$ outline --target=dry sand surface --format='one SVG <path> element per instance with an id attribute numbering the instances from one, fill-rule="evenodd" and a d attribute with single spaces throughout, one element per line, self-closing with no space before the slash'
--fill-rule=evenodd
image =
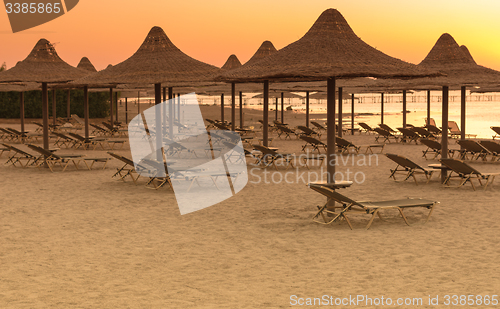
<path id="1" fill-rule="evenodd" d="M 324 226 L 311 221 L 317 206 L 325 202 L 325 198 L 307 187 L 304 182 L 256 183 L 263 170 L 254 171 L 244 189 L 231 198 L 211 207 L 181 216 L 172 189 L 151 190 L 145 187 L 145 178 L 139 179 L 139 185 L 110 178 L 120 163 L 113 159 L 104 170 L 76 170 L 71 166 L 65 172 L 0 165 L 0 308 L 288 308 L 294 304 L 294 299 L 320 298 L 324 295 L 343 298 L 365 295 L 374 299 L 422 298 L 422 306 L 403 305 L 398 308 L 445 308 L 445 295 L 500 295 L 499 256 L 500 215 L 498 211 L 500 182 L 495 182 L 485 190 L 473 191 L 470 185 L 460 188 L 442 188 L 437 173 L 426 186 L 420 174 L 418 187 L 410 180 L 400 184 L 387 177 L 395 164 L 379 154 L 369 167 L 348 163 L 338 167 L 338 171 L 357 173 L 364 181 L 340 192 L 354 199 L 377 200 L 418 197 L 439 201 L 428 223 L 424 225 L 427 210 L 407 210 L 406 214 L 412 226 L 408 227 L 395 211 L 383 211 L 384 222 L 376 218 L 369 231 L 364 228 L 369 219 L 368 215 L 351 215 L 352 231 L 345 222 Z M 387 144 L 383 152 L 400 154 L 424 166 L 438 161 L 422 159 L 423 145 Z M 283 152 L 299 152 L 303 143 L 299 139 L 281 140 L 274 135 L 273 145 Z M 374 143 L 374 136 L 357 134 L 345 137 L 359 146 Z M 304 123 L 304 115 L 287 111 L 285 121 L 294 126 Z M 295 170 L 280 168 L 275 180 L 288 173 L 319 173 L 319 168 Z M 472 163 L 483 172 L 500 172 L 500 164 Z M 245 111 L 246 125 L 257 125 L 261 112 Z M 219 118 L 220 107 L 204 106 L 202 110 L 206 118 Z M 102 150 L 90 151 L 60 149 L 62 153 L 85 153 L 90 156 L 106 155 Z M 439 297 L 439 305 L 428 305 L 429 294 L 432 298 Z M 344 307 L 357 308 L 375 308 L 364 303 Z M 130 157 L 128 145 L 117 153 Z M 462 306 L 477 309 L 485 306 Z M 313 120 L 325 115 L 313 115 Z M 226 119 L 231 117 L 227 108 Z"/>

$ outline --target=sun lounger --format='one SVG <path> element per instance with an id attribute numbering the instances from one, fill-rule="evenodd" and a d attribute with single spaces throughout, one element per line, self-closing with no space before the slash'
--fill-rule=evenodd
<path id="1" fill-rule="evenodd" d="M 21 167 L 25 167 L 29 165 L 37 164 L 37 162 L 39 158 L 39 156 L 28 152 L 8 144 L 3 143 L 2 145 L 6 148 L 9 149 L 9 155 L 10 155 L 8 159 L 5 163 L 6 165 L 10 163 L 12 166 L 16 166 L 18 162 Z M 23 160 L 26 161 L 23 165 Z"/>
<path id="2" fill-rule="evenodd" d="M 120 161 L 125 165 L 121 166 L 123 167 L 117 168 L 117 172 L 113 175 L 112 174 L 112 178 L 118 176 L 125 182 L 125 179 L 128 175 L 137 186 L 137 181 L 141 175 L 136 172 L 134 162 L 130 159 L 112 152 L 108 152 L 109 155 L 116 159 Z M 135 173 L 137 176 L 136 178 L 134 175 Z"/>
<path id="3" fill-rule="evenodd" d="M 379 124 L 379 126 L 380 128 L 393 134 L 399 134 L 398 131 L 395 130 L 388 126 L 389 125 L 383 124 Z"/>
<path id="4" fill-rule="evenodd" d="M 433 118 L 429 118 L 430 121 L 428 123 L 427 119 L 427 117 L 425 120 L 426 126 L 430 126 L 428 125 L 432 126 L 437 127 L 436 124 L 435 120 Z"/>
<path id="5" fill-rule="evenodd" d="M 410 127 L 412 128 L 408 128 L 413 131 L 419 135 L 420 135 L 420 137 L 429 139 L 434 138 L 436 138 L 437 137 L 425 128 L 419 127 Z"/>
<path id="6" fill-rule="evenodd" d="M 298 139 L 298 136 L 300 136 L 300 134 L 294 131 L 294 130 L 282 125 L 276 125 L 276 130 L 279 138 L 280 136 L 280 139 L 283 134 L 285 135 L 285 139 L 288 138 L 292 139 L 291 138 L 291 135 L 295 135 Z"/>
<path id="7" fill-rule="evenodd" d="M 497 127 L 494 126 L 490 127 L 495 133 L 496 134 L 492 136 L 493 140 L 496 138 L 500 138 L 500 127 Z"/>
<path id="8" fill-rule="evenodd" d="M 375 139 L 378 143 L 379 138 L 384 138 L 384 141 L 382 142 L 386 142 L 386 141 L 390 143 L 390 139 L 393 138 L 397 143 L 399 138 L 399 137 L 390 133 L 390 132 L 380 128 L 374 128 L 374 132 L 375 132 L 379 135 L 375 136 Z"/>
<path id="9" fill-rule="evenodd" d="M 302 146 L 302 151 L 305 151 L 308 146 L 311 146 L 313 152 L 317 150 L 319 154 L 320 152 L 320 147 L 323 147 L 326 153 L 327 147 L 328 146 L 324 143 L 315 138 L 305 135 L 300 135 L 300 137 L 298 137 L 307 143 Z"/>
<path id="10" fill-rule="evenodd" d="M 455 121 L 448 121 L 448 125 L 449 135 L 451 138 L 460 138 L 462 133 L 458 125 Z M 474 134 L 465 134 L 465 137 L 468 138 L 474 138 L 478 135 Z"/>
<path id="11" fill-rule="evenodd" d="M 392 174 L 388 177 L 393 179 L 397 182 L 395 174 L 400 172 L 406 174 L 406 178 L 402 181 L 405 181 L 411 177 L 413 177 L 414 181 L 418 185 L 417 177 L 416 179 L 415 174 L 417 173 L 421 173 L 425 175 L 427 181 L 425 182 L 427 183 L 429 182 L 435 169 L 430 169 L 422 167 L 409 159 L 395 154 L 386 154 L 386 156 L 397 164 L 396 168 L 390 170 Z"/>
<path id="12" fill-rule="evenodd" d="M 482 180 L 486 180 L 486 183 L 484 183 L 484 189 L 495 180 L 495 176 L 500 175 L 500 173 L 482 173 L 472 167 L 461 160 L 453 159 L 449 159 L 440 159 L 441 163 L 450 169 L 451 171 L 447 178 L 445 179 L 444 184 L 451 188 L 450 183 L 451 178 L 460 178 L 461 181 L 459 185 L 454 187 L 459 187 L 463 185 L 469 181 L 472 186 L 474 191 L 476 189 L 472 181 L 474 178 L 478 180 L 481 186 L 483 186 Z"/>
<path id="13" fill-rule="evenodd" d="M 420 137 L 420 135 L 414 131 L 407 128 L 396 128 L 401 132 L 402 136 L 400 137 L 400 141 L 403 142 L 411 143 L 412 141 L 416 143 L 414 144 L 418 144 L 418 140 Z"/>
<path id="14" fill-rule="evenodd" d="M 4 141 L 13 141 L 16 137 L 16 135 L 12 132 L 4 128 L 0 128 L 0 138 Z"/>
<path id="15" fill-rule="evenodd" d="M 471 140 L 458 140 L 457 143 L 461 146 L 462 150 L 460 152 L 460 159 L 465 160 L 467 160 L 469 155 L 470 155 L 470 160 L 477 160 L 481 157 L 483 161 L 487 161 L 487 155 L 491 154 L 489 150 L 484 147 L 480 144 L 475 141 Z"/>
<path id="16" fill-rule="evenodd" d="M 481 146 L 487 149 L 492 155 L 492 161 L 495 161 L 495 158 L 498 162 L 500 159 L 500 144 L 494 141 L 490 141 L 482 140 L 484 141 L 480 141 Z"/>
<path id="17" fill-rule="evenodd" d="M 436 136 L 439 136 L 443 133 L 442 132 L 438 127 L 431 125 L 426 125 L 427 130 L 431 133 Z"/>
<path id="18" fill-rule="evenodd" d="M 75 139 L 65 134 L 58 132 L 53 132 L 54 136 L 56 137 L 56 141 L 54 142 L 54 146 L 64 146 L 67 148 L 74 147 L 77 142 Z"/>
<path id="19" fill-rule="evenodd" d="M 434 159 L 439 155 L 441 154 L 441 150 L 442 148 L 440 143 L 434 140 L 432 140 L 423 138 L 419 140 L 421 141 L 420 142 L 426 146 L 427 146 L 427 149 L 423 151 L 423 153 L 422 157 L 425 157 L 427 160 L 427 154 L 434 154 L 433 158 L 431 159 Z"/>
<path id="20" fill-rule="evenodd" d="M 298 126 L 297 129 L 301 130 L 303 133 L 303 135 L 310 136 L 316 136 L 319 140 L 321 136 L 322 135 L 318 132 L 317 132 L 310 128 L 303 126 Z"/>
<path id="21" fill-rule="evenodd" d="M 292 162 L 295 157 L 294 155 L 290 154 L 283 154 L 279 153 L 274 150 L 264 146 L 258 145 L 253 145 L 254 149 L 261 152 L 262 153 L 262 157 L 260 159 L 259 164 L 263 165 L 265 167 L 272 165 L 277 169 L 277 167 L 276 163 L 280 160 L 285 163 L 287 170 L 290 165 L 294 167 Z"/>
<path id="22" fill-rule="evenodd" d="M 93 123 L 89 123 L 89 124 L 93 129 L 91 133 L 92 135 L 103 136 L 108 134 L 109 132 L 108 130 L 104 128 L 99 125 Z"/>
<path id="23" fill-rule="evenodd" d="M 361 128 L 362 132 L 364 132 L 368 134 L 373 132 L 374 133 L 375 133 L 374 129 L 367 124 L 362 122 L 363 123 L 358 123 L 358 124 Z"/>
<path id="24" fill-rule="evenodd" d="M 319 193 L 327 197 L 327 202 L 322 206 L 318 206 L 319 210 L 313 218 L 313 221 L 323 224 L 329 224 L 341 219 L 345 219 L 351 229 L 353 229 L 347 214 L 358 212 L 356 213 L 365 213 L 371 215 L 371 217 L 365 229 L 369 229 L 376 215 L 378 215 L 381 219 L 380 211 L 393 209 L 399 211 L 399 213 L 407 225 L 410 226 L 408 221 L 404 214 L 403 210 L 409 208 L 415 208 L 420 207 L 429 209 L 429 212 L 424 223 L 427 223 L 432 213 L 434 208 L 439 202 L 426 199 L 419 199 L 411 198 L 394 200 L 378 201 L 356 201 L 341 194 L 336 191 L 320 185 L 309 184 L 309 187 Z M 335 209 L 331 210 L 327 208 L 327 207 L 332 200 L 342 205 L 342 207 L 338 213 Z M 331 219 L 327 217 L 327 213 L 333 216 Z M 323 221 L 317 219 L 322 215 Z"/>
<path id="25" fill-rule="evenodd" d="M 70 155 L 59 155 L 55 153 L 35 145 L 30 144 L 26 145 L 31 149 L 41 155 L 37 161 L 37 166 L 40 167 L 45 163 L 49 169 L 53 172 L 53 167 L 58 163 L 62 168 L 63 173 L 71 162 L 78 171 L 79 164 L 83 157 L 83 155 L 74 154 Z"/>
<path id="26" fill-rule="evenodd" d="M 342 138 L 338 137 L 336 137 L 336 144 L 342 154 L 347 154 L 351 151 L 349 150 L 354 150 L 355 153 L 358 154 L 360 150 L 360 147 L 355 145 L 352 143 Z"/>
<path id="27" fill-rule="evenodd" d="M 327 128 L 317 122 L 313 121 L 309 122 L 314 126 L 320 131 L 322 131 L 326 132 Z"/>

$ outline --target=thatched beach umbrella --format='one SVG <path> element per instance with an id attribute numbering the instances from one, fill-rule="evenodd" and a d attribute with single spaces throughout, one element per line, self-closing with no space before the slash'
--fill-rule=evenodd
<path id="1" fill-rule="evenodd" d="M 94 66 L 87 57 L 82 57 L 79 63 L 78 62 L 77 68 L 83 69 L 90 72 L 97 72 L 96 68 Z"/>
<path id="2" fill-rule="evenodd" d="M 222 67 L 221 69 L 224 70 L 229 70 L 237 68 L 241 66 L 242 65 L 236 55 L 232 54 L 230 56 Z"/>
<path id="3" fill-rule="evenodd" d="M 93 74 L 76 82 L 78 84 L 84 85 L 95 84 L 154 84 L 155 92 L 155 104 L 161 104 L 161 84 L 164 83 L 168 85 L 168 98 L 173 99 L 173 86 L 183 86 L 194 85 L 204 82 L 208 82 L 212 80 L 214 75 L 219 73 L 221 69 L 194 59 L 184 53 L 175 46 L 160 27 L 153 27 L 138 50 L 128 59 L 120 63 L 99 72 Z M 161 122 L 160 113 L 156 113 L 157 131 L 161 126 Z M 173 121 L 169 121 L 170 134 L 173 138 Z M 162 139 L 157 138 L 157 146 L 159 150 L 162 145 Z M 169 115 L 173 118 L 173 107 L 170 103 L 169 110 Z"/>
<path id="4" fill-rule="evenodd" d="M 58 55 L 55 49 L 51 43 L 45 39 L 40 39 L 26 59 L 17 63 L 14 67 L 0 74 L 0 82 L 35 82 L 42 83 L 42 95 L 43 127 L 43 140 L 44 148 L 48 150 L 49 144 L 48 115 L 48 83 L 63 83 L 80 78 L 88 74 L 88 72 L 71 66 L 62 60 Z"/>
<path id="5" fill-rule="evenodd" d="M 395 78 L 407 78 L 434 75 L 432 73 L 400 60 L 389 56 L 363 42 L 352 30 L 342 15 L 335 8 L 324 11 L 311 28 L 302 38 L 271 55 L 255 63 L 225 73 L 220 76 L 219 80 L 230 82 L 264 82 L 264 96 L 268 96 L 269 80 L 288 81 L 310 81 L 327 80 L 327 89 L 328 97 L 327 102 L 328 116 L 328 154 L 327 158 L 328 170 L 328 182 L 334 182 L 335 166 L 335 126 L 330 124 L 335 124 L 335 85 L 336 79 L 360 77 Z M 267 123 L 264 123 L 264 143 L 267 139 Z M 268 102 L 265 98 L 264 103 L 266 110 Z"/>

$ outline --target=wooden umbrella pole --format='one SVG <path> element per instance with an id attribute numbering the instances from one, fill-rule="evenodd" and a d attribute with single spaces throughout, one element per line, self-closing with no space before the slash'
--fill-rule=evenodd
<path id="1" fill-rule="evenodd" d="M 384 93 L 381 93 L 381 124 L 384 124 Z"/>
<path id="2" fill-rule="evenodd" d="M 335 183 L 335 176 L 336 154 L 336 130 L 335 126 L 336 118 L 335 94 L 336 82 L 335 77 L 327 78 L 327 183 Z"/>
<path id="3" fill-rule="evenodd" d="M 343 88 L 339 86 L 338 91 L 339 110 L 338 123 L 338 135 L 339 137 L 343 137 L 343 106 L 342 102 L 343 100 L 343 96 L 342 91 L 343 93 Z"/>
<path id="4" fill-rule="evenodd" d="M 168 87 L 168 91 L 169 107 L 169 118 L 168 116 L 169 124 L 169 135 L 170 139 L 173 139 L 174 138 L 173 133 L 174 124 L 173 107 L 173 87 Z"/>
<path id="5" fill-rule="evenodd" d="M 427 119 L 426 124 L 429 125 L 430 125 L 431 111 L 431 91 L 429 90 L 427 90 Z"/>
<path id="6" fill-rule="evenodd" d="M 128 99 L 129 98 L 125 97 L 125 123 L 128 124 Z"/>
<path id="7" fill-rule="evenodd" d="M 461 140 L 465 140 L 466 136 L 466 86 L 461 86 Z"/>
<path id="8" fill-rule="evenodd" d="M 42 106 L 43 128 L 43 145 L 44 149 L 48 150 L 49 148 L 49 129 L 48 131 L 49 124 L 49 120 L 48 113 L 49 115 L 48 96 L 48 90 L 47 83 L 42 83 Z"/>
<path id="9" fill-rule="evenodd" d="M 275 120 L 278 121 L 278 110 L 279 110 L 278 106 L 279 100 L 277 96 L 275 99 Z"/>
<path id="10" fill-rule="evenodd" d="M 71 104 L 70 100 L 71 102 L 70 96 L 71 98 L 71 93 L 70 95 L 71 90 L 69 88 L 67 91 L 67 120 L 69 121 L 71 118 Z"/>
<path id="11" fill-rule="evenodd" d="M 88 140 L 89 138 L 89 109 L 88 90 L 88 86 L 84 86 L 84 98 L 83 96 L 84 102 L 84 118 L 85 126 L 84 130 L 85 134 L 85 139 Z"/>
<path id="12" fill-rule="evenodd" d="M 239 109 L 240 117 L 240 128 L 243 128 L 243 122 L 244 124 L 243 117 L 243 102 L 242 93 L 240 90 L 239 95 L 239 101 L 240 111 Z"/>
<path id="13" fill-rule="evenodd" d="M 268 118 L 269 98 L 269 81 L 265 80 L 263 86 L 263 137 L 263 145 L 268 148 L 268 124 L 269 120 Z"/>
<path id="14" fill-rule="evenodd" d="M 109 88 L 110 96 L 110 118 L 111 126 L 114 127 L 113 112 L 114 114 L 113 101 L 113 89 L 111 88 Z"/>
<path id="15" fill-rule="evenodd" d="M 221 122 L 224 123 L 224 95 L 222 92 L 221 97 Z"/>
<path id="16" fill-rule="evenodd" d="M 24 93 L 22 90 L 20 93 L 20 116 L 21 128 L 21 132 L 23 135 L 24 137 L 25 127 L 25 106 L 24 97 Z"/>
<path id="17" fill-rule="evenodd" d="M 233 83 L 235 82 L 231 83 L 231 93 L 232 97 L 231 108 L 231 127 L 232 131 L 235 131 L 236 127 L 236 102 L 235 83 Z"/>
<path id="18" fill-rule="evenodd" d="M 309 91 L 306 91 L 306 127 L 310 128 L 309 127 L 310 121 L 310 104 Z"/>
<path id="19" fill-rule="evenodd" d="M 403 128 L 406 128 L 407 119 L 406 116 L 407 105 L 406 90 L 403 90 Z"/>
<path id="20" fill-rule="evenodd" d="M 441 158 L 445 160 L 448 156 L 448 123 L 449 103 L 448 104 L 449 97 L 449 86 L 443 86 L 442 89 L 442 135 Z M 447 177 L 447 170 L 442 168 L 441 173 L 441 181 L 443 184 Z"/>
<path id="21" fill-rule="evenodd" d="M 162 91 L 161 87 L 161 83 L 154 84 L 155 98 L 155 129 L 156 135 L 155 133 L 156 149 L 156 158 L 157 162 L 163 163 L 163 155 L 161 150 L 163 145 L 162 144 L 163 140 L 162 123 L 162 115 L 161 111 L 162 107 L 161 92 Z"/>
<path id="22" fill-rule="evenodd" d="M 354 131 L 355 115 L 354 109 L 355 107 L 355 96 L 353 92 L 351 95 L 351 135 L 354 135 Z"/>
<path id="23" fill-rule="evenodd" d="M 285 124 L 284 117 L 284 94 L 285 93 L 281 92 L 281 123 Z"/>

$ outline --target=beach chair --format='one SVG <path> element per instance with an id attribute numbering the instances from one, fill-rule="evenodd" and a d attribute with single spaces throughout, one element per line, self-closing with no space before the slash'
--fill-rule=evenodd
<path id="1" fill-rule="evenodd" d="M 92 145 L 94 151 L 99 144 L 104 151 L 104 149 L 102 142 L 106 141 L 106 139 L 105 138 L 93 137 L 87 139 L 79 134 L 71 132 L 69 132 L 68 135 L 75 139 L 75 145 L 74 143 L 75 148 L 79 148 L 80 146 L 84 149 L 89 149 Z"/>
<path id="2" fill-rule="evenodd" d="M 496 134 L 492 136 L 493 140 L 496 138 L 500 138 L 500 127 L 497 127 L 494 126 L 490 127 L 495 133 Z"/>
<path id="3" fill-rule="evenodd" d="M 301 135 L 292 129 L 282 125 L 276 125 L 276 131 L 280 139 L 282 135 L 285 135 L 285 139 L 288 138 L 292 139 L 291 138 L 291 135 L 295 135 L 297 138 Z"/>
<path id="4" fill-rule="evenodd" d="M 379 138 L 384 138 L 384 142 L 383 140 L 384 144 L 386 141 L 390 143 L 390 139 L 392 138 L 396 141 L 394 142 L 398 142 L 399 138 L 398 136 L 394 135 L 388 131 L 385 130 L 381 128 L 375 128 L 373 130 L 379 135 L 375 136 L 376 143 L 377 141 L 378 143 Z"/>
<path id="5" fill-rule="evenodd" d="M 409 208 L 424 208 L 429 209 L 429 212 L 424 223 L 427 223 L 432 213 L 434 208 L 439 202 L 431 200 L 410 198 L 393 200 L 379 201 L 356 201 L 345 196 L 332 189 L 319 185 L 309 184 L 309 187 L 319 193 L 327 197 L 327 202 L 322 206 L 318 206 L 319 211 L 313 216 L 313 221 L 323 224 L 330 224 L 338 220 L 343 219 L 347 222 L 351 230 L 353 229 L 347 214 L 354 213 L 365 213 L 371 215 L 371 217 L 365 229 L 369 229 L 377 215 L 381 219 L 380 211 L 393 209 L 398 210 L 400 215 L 408 226 L 410 225 L 403 211 Z M 327 207 L 332 200 L 343 205 L 338 213 L 335 209 L 331 210 Z M 324 221 L 319 220 L 320 215 Z M 328 215 L 332 216 L 333 218 L 328 218 Z"/>
<path id="6" fill-rule="evenodd" d="M 8 159 L 5 163 L 5 165 L 10 164 L 15 167 L 18 162 L 21 167 L 26 167 L 29 165 L 36 165 L 38 161 L 39 157 L 39 156 L 28 152 L 8 144 L 3 143 L 2 145 L 9 150 L 9 155 L 10 155 Z M 25 163 L 23 165 L 23 161 L 24 159 Z"/>
<path id="7" fill-rule="evenodd" d="M 58 132 L 54 132 L 52 133 L 56 138 L 54 145 L 59 147 L 63 146 L 67 148 L 74 147 L 77 142 L 75 139 L 63 133 Z"/>
<path id="8" fill-rule="evenodd" d="M 117 176 L 123 181 L 125 182 L 125 178 L 128 176 L 131 178 L 135 185 L 137 185 L 137 181 L 141 175 L 136 172 L 134 162 L 130 159 L 112 152 L 107 152 L 109 155 L 116 159 L 120 161 L 125 165 L 121 166 L 123 167 L 117 168 L 117 172 L 111 177 L 113 178 Z M 133 175 L 137 175 L 136 177 Z"/>
<path id="9" fill-rule="evenodd" d="M 401 133 L 400 141 L 403 142 L 411 143 L 412 141 L 416 143 L 414 144 L 418 144 L 418 140 L 420 137 L 420 135 L 414 131 L 407 128 L 404 128 L 400 127 L 402 128 L 397 128 Z"/>
<path id="10" fill-rule="evenodd" d="M 322 125 L 317 122 L 313 121 L 309 122 L 319 130 L 317 131 L 321 131 L 326 132 L 327 128 L 326 127 Z"/>
<path id="11" fill-rule="evenodd" d="M 435 136 L 441 136 L 442 132 L 438 127 L 431 125 L 426 125 L 427 130 Z"/>
<path id="12" fill-rule="evenodd" d="M 427 119 L 426 117 L 425 122 L 426 126 L 432 126 L 437 127 L 435 120 L 432 118 L 429 119 L 429 123 L 427 120 Z"/>
<path id="13" fill-rule="evenodd" d="M 305 151 L 308 146 L 311 146 L 312 148 L 312 152 L 316 151 L 317 150 L 319 155 L 320 151 L 320 147 L 323 147 L 326 153 L 327 147 L 328 146 L 324 143 L 315 138 L 305 135 L 300 135 L 300 137 L 298 137 L 307 143 L 302 146 L 302 151 Z"/>
<path id="14" fill-rule="evenodd" d="M 83 155 L 74 154 L 70 155 L 59 155 L 55 153 L 35 145 L 29 144 L 27 146 L 34 151 L 41 155 L 40 156 L 37 161 L 37 167 L 39 167 L 45 163 L 52 173 L 54 171 L 53 168 L 58 163 L 62 168 L 63 173 L 71 162 L 72 163 L 78 171 L 79 167 L 79 164 L 83 157 Z"/>
<path id="15" fill-rule="evenodd" d="M 426 184 L 429 182 L 435 169 L 430 169 L 422 167 L 409 159 L 399 155 L 387 153 L 386 156 L 397 164 L 396 168 L 390 170 L 391 172 L 389 178 L 393 178 L 397 182 L 395 174 L 400 172 L 406 174 L 406 178 L 402 181 L 406 181 L 412 176 L 417 186 L 418 184 L 417 178 L 415 176 L 416 173 L 420 173 L 424 174 L 427 180 Z"/>
<path id="16" fill-rule="evenodd" d="M 91 133 L 90 133 L 91 135 L 104 136 L 108 134 L 109 132 L 108 130 L 104 128 L 97 124 L 91 123 L 88 124 L 93 128 L 93 129 Z"/>
<path id="17" fill-rule="evenodd" d="M 458 140 L 457 142 L 461 147 L 462 148 L 460 152 L 460 159 L 465 160 L 469 160 L 468 155 L 470 155 L 470 160 L 477 160 L 481 157 L 483 161 L 487 161 L 487 155 L 491 154 L 491 152 L 487 149 L 477 142 L 472 140 Z"/>
<path id="18" fill-rule="evenodd" d="M 460 138 L 462 133 L 458 125 L 455 121 L 448 121 L 448 125 L 449 135 L 451 138 Z M 465 137 L 468 138 L 474 138 L 478 135 L 474 134 L 465 134 Z"/>
<path id="19" fill-rule="evenodd" d="M 311 137 L 315 136 L 319 139 L 321 138 L 321 134 L 318 132 L 317 132 L 310 128 L 303 126 L 299 126 L 296 128 L 300 130 L 304 133 L 302 135 L 310 136 Z"/>
<path id="20" fill-rule="evenodd" d="M 79 116 L 75 114 L 71 114 L 71 118 L 76 122 L 76 127 L 83 128 L 85 127 L 85 121 L 79 117 Z"/>
<path id="21" fill-rule="evenodd" d="M 360 132 L 364 132 L 368 134 L 373 133 L 375 133 L 374 129 L 367 124 L 362 122 L 363 123 L 358 123 L 358 124 L 361 128 L 362 131 Z"/>
<path id="22" fill-rule="evenodd" d="M 410 127 L 409 129 L 413 131 L 419 135 L 420 135 L 420 137 L 429 139 L 434 138 L 436 138 L 436 136 L 428 130 L 426 128 L 418 127 Z"/>
<path id="23" fill-rule="evenodd" d="M 434 140 L 432 140 L 423 138 L 419 140 L 421 141 L 420 142 L 426 146 L 427 146 L 427 149 L 422 151 L 423 153 L 422 157 L 426 158 L 427 160 L 427 155 L 430 154 L 434 154 L 433 158 L 431 159 L 434 159 L 439 155 L 441 154 L 441 150 L 442 148 L 440 143 Z"/>
<path id="24" fill-rule="evenodd" d="M 482 141 L 480 141 L 481 146 L 487 149 L 492 155 L 492 161 L 495 161 L 496 158 L 498 162 L 500 159 L 500 144 L 494 141 L 490 141 L 484 140 Z"/>
<path id="25" fill-rule="evenodd" d="M 0 126 L 0 138 L 4 141 L 13 141 L 16 137 L 16 135 L 12 132 L 6 129 L 7 128 L 1 128 Z"/>
<path id="26" fill-rule="evenodd" d="M 448 175 L 443 184 L 451 188 L 450 182 L 451 178 L 460 178 L 461 181 L 459 185 L 454 187 L 460 187 L 464 185 L 469 182 L 474 190 L 476 190 L 474 183 L 471 181 L 476 178 L 482 187 L 483 185 L 482 179 L 487 181 L 484 184 L 484 189 L 495 180 L 495 176 L 500 175 L 500 173 L 482 173 L 477 170 L 464 162 L 460 160 L 450 158 L 448 159 L 440 159 L 441 163 L 451 170 L 450 174 Z"/>
<path id="27" fill-rule="evenodd" d="M 348 154 L 352 148 L 357 155 L 359 152 L 361 147 L 359 146 L 357 146 L 350 142 L 340 137 L 336 137 L 336 144 L 342 154 Z"/>
<path id="28" fill-rule="evenodd" d="M 261 152 L 262 156 L 260 158 L 259 164 L 265 167 L 269 167 L 270 165 L 274 166 L 277 171 L 278 169 L 276 164 L 279 160 L 285 163 L 287 170 L 289 166 L 295 167 L 293 165 L 293 159 L 296 157 L 292 154 L 283 154 L 279 153 L 274 150 L 264 146 L 258 145 L 253 145 L 254 149 Z"/>
<path id="29" fill-rule="evenodd" d="M 399 134 L 398 131 L 395 130 L 388 126 L 389 125 L 383 124 L 379 124 L 379 127 L 386 131 L 387 131 L 395 135 L 398 134 Z"/>

